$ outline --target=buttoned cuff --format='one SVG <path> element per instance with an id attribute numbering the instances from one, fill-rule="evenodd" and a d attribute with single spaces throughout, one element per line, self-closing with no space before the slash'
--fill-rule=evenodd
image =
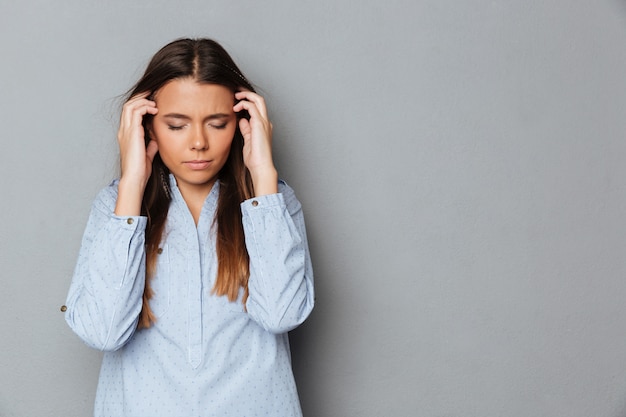
<path id="1" fill-rule="evenodd" d="M 241 203 L 241 208 L 243 215 L 254 211 L 272 208 L 275 207 L 285 207 L 285 202 L 282 193 L 275 193 L 277 194 L 272 194 L 255 197 L 247 200 Z"/>
<path id="2" fill-rule="evenodd" d="M 133 232 L 138 230 L 142 231 L 146 229 L 147 223 L 147 217 L 143 216 L 120 216 L 113 214 L 112 217 L 113 221 L 121 228 Z"/>

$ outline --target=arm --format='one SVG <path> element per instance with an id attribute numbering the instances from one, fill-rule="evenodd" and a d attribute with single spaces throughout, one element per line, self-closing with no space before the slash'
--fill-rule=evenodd
<path id="1" fill-rule="evenodd" d="M 298 326 L 308 317 L 314 306 L 314 298 L 313 275 L 301 205 L 290 187 L 281 182 L 279 186 L 279 194 L 260 196 L 243 202 L 241 206 L 246 243 L 250 259 L 249 295 L 246 306 L 249 315 L 265 329 L 274 333 L 284 333 Z"/>
<path id="2" fill-rule="evenodd" d="M 241 206 L 246 245 L 250 259 L 249 295 L 246 304 L 247 311 L 251 318 L 271 333 L 284 333 L 298 326 L 309 316 L 314 304 L 313 274 L 301 206 L 292 189 L 283 182 L 277 183 L 277 172 L 273 163 L 271 147 L 272 139 L 272 125 L 268 118 L 264 98 L 247 90 L 235 93 L 235 98 L 240 101 L 233 108 L 235 112 L 246 110 L 250 116 L 250 121 L 243 118 L 238 122 L 244 139 L 243 160 L 251 175 L 255 194 L 255 198 L 243 202 Z"/>
<path id="3" fill-rule="evenodd" d="M 146 217 L 120 217 L 113 214 L 117 196 L 117 185 L 111 185 L 100 193 L 95 201 L 85 230 L 79 255 L 66 303 L 67 309 L 65 316 L 67 323 L 80 338 L 91 347 L 102 350 L 116 350 L 125 344 L 134 333 L 142 306 L 142 297 L 145 280 L 145 265 L 144 234 L 146 223 Z"/>
<path id="4" fill-rule="evenodd" d="M 159 147 L 154 140 L 145 145 L 145 134 L 142 124 L 143 117 L 147 114 L 155 115 L 158 111 L 155 102 L 147 99 L 149 93 L 145 92 L 129 99 L 123 106 L 118 133 L 122 175 L 119 182 L 110 186 L 101 192 L 94 203 L 84 235 L 72 283 L 68 294 L 66 320 L 70 326 L 88 345 L 101 350 L 116 350 L 129 340 L 136 328 L 142 305 L 142 298 L 145 281 L 145 231 L 147 219 L 139 216 L 143 193 L 152 169 L 152 161 Z"/>

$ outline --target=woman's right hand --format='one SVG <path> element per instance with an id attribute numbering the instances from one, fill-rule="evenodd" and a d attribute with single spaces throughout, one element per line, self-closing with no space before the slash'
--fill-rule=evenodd
<path id="1" fill-rule="evenodd" d="M 140 214 L 141 204 L 145 187 L 152 171 L 152 162 L 158 150 L 157 143 L 153 140 L 145 147 L 145 132 L 142 125 L 143 117 L 148 114 L 155 115 L 158 111 L 155 102 L 147 98 L 151 93 L 147 92 L 132 97 L 123 106 L 118 133 L 118 141 L 120 149 L 121 169 L 121 175 L 118 190 L 118 197 L 115 214 L 123 216 L 136 216 Z"/>

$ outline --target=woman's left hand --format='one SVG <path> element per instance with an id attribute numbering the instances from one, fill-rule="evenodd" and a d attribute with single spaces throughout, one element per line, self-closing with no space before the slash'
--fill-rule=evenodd
<path id="1" fill-rule="evenodd" d="M 272 146 L 272 123 L 268 120 L 266 104 L 263 97 L 250 91 L 240 91 L 235 94 L 235 98 L 240 101 L 232 108 L 236 112 L 246 110 L 250 116 L 250 120 L 243 118 L 239 120 L 239 127 L 244 139 L 243 154 L 244 163 L 250 172 L 254 184 L 255 196 L 277 193 L 277 172 L 273 162 L 271 144 Z"/>

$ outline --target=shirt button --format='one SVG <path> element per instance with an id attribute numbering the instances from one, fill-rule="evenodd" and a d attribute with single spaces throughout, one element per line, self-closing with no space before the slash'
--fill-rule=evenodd
<path id="1" fill-rule="evenodd" d="M 162 254 L 163 252 L 163 248 L 158 248 L 157 252 L 158 254 Z"/>
<path id="2" fill-rule="evenodd" d="M 61 312 L 65 312 L 67 311 L 67 307 L 64 305 L 62 305 L 60 309 Z"/>
<path id="3" fill-rule="evenodd" d="M 253 200 L 252 202 L 252 206 L 256 207 L 259 204 L 257 200 Z"/>
<path id="4" fill-rule="evenodd" d="M 134 219 L 130 218 L 127 219 L 127 224 L 131 225 L 132 224 L 134 223 Z"/>

